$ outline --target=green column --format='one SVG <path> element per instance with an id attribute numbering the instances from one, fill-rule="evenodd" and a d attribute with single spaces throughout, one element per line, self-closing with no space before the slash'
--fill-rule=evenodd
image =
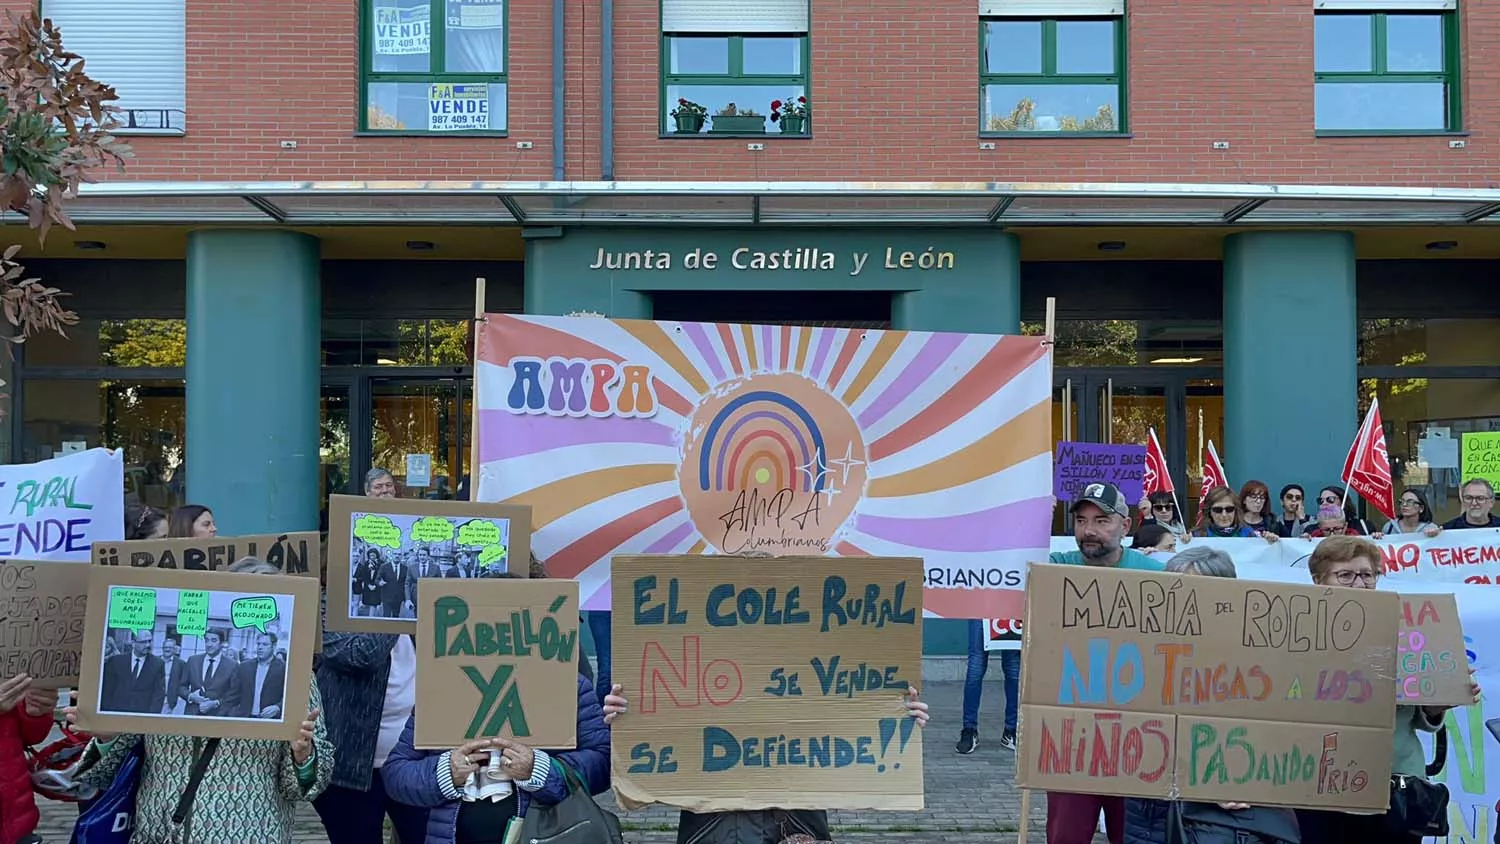
<path id="1" fill-rule="evenodd" d="M 984 254 L 985 266 L 981 268 L 960 267 L 961 272 L 948 274 L 926 274 L 932 283 L 920 289 L 895 294 L 893 300 L 893 327 L 907 330 L 1005 334 L 1020 332 L 1020 252 L 1017 238 L 1010 233 L 996 232 L 993 254 Z"/>
<path id="2" fill-rule="evenodd" d="M 949 275 L 928 275 L 934 282 L 921 289 L 894 294 L 892 327 L 903 330 L 1003 334 L 1017 334 L 1020 329 L 1020 253 L 1017 238 L 1009 233 L 996 233 L 997 247 L 994 254 L 985 256 L 990 265 L 977 272 L 968 267 L 965 272 Z M 969 621 L 933 619 L 923 623 L 924 655 L 962 655 L 968 652 Z"/>
<path id="3" fill-rule="evenodd" d="M 526 229 L 522 234 L 526 241 L 524 300 L 524 313 L 536 315 L 563 315 L 579 311 L 590 312 L 621 319 L 651 319 L 652 305 L 649 293 L 631 289 L 623 289 L 617 281 L 608 277 L 583 271 L 572 250 L 549 247 L 565 235 L 561 228 Z"/>
<path id="4" fill-rule="evenodd" d="M 1224 360 L 1225 442 L 1220 450 L 1230 478 L 1236 485 L 1255 478 L 1268 483 L 1275 495 L 1281 485 L 1295 482 L 1306 486 L 1311 503 L 1319 486 L 1336 483 L 1358 425 L 1356 387 L 1357 368 L 1356 261 L 1353 235 L 1346 232 L 1249 232 L 1226 238 L 1224 273 Z"/>
<path id="5" fill-rule="evenodd" d="M 187 493 L 190 500 L 213 508 L 220 533 L 229 535 L 317 529 L 319 524 L 320 412 L 320 333 L 321 301 L 318 240 L 295 232 L 268 230 L 192 231 L 187 247 Z"/>

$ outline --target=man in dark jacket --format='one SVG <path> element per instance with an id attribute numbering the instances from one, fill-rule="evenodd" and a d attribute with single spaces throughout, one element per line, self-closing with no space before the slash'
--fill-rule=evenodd
<path id="1" fill-rule="evenodd" d="M 149 714 L 161 714 L 165 698 L 164 661 L 151 653 L 153 634 L 151 630 L 132 631 L 131 651 L 113 656 L 105 662 L 99 703 L 101 711 Z"/>
<path id="2" fill-rule="evenodd" d="M 1443 529 L 1464 529 L 1494 527 L 1500 527 L 1500 519 L 1493 515 L 1491 511 L 1495 502 L 1495 491 L 1490 482 L 1483 478 L 1476 477 L 1467 481 L 1460 490 L 1463 513 L 1443 525 Z"/>
<path id="3" fill-rule="evenodd" d="M 203 716 L 226 716 L 231 714 L 222 706 L 230 694 L 230 687 L 234 681 L 236 664 L 223 649 L 224 631 L 220 629 L 209 629 L 203 636 L 205 651 L 189 658 L 187 662 L 187 689 L 185 714 Z"/>
<path id="4" fill-rule="evenodd" d="M 239 665 L 236 670 L 228 707 L 234 717 L 278 720 L 282 717 L 286 668 L 284 663 L 276 658 L 277 635 L 270 632 L 263 632 L 256 637 L 255 658 Z"/>
<path id="5" fill-rule="evenodd" d="M 183 701 L 187 693 L 187 669 L 186 662 L 180 658 L 180 640 L 174 635 L 169 635 L 164 640 L 162 647 L 162 655 L 164 666 L 165 698 L 162 712 L 175 715 L 177 705 Z"/>

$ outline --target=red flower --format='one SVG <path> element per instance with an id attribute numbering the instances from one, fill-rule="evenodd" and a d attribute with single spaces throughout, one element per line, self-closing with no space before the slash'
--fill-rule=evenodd
<path id="1" fill-rule="evenodd" d="M 774 111 L 781 109 L 782 103 L 779 99 L 771 101 L 771 109 Z"/>
<path id="2" fill-rule="evenodd" d="M 807 101 L 805 96 L 799 96 L 798 98 L 798 102 L 801 103 L 805 104 Z"/>

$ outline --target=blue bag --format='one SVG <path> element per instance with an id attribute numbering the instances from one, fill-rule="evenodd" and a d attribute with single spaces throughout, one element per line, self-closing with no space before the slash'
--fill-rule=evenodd
<path id="1" fill-rule="evenodd" d="M 95 798 L 86 810 L 79 816 L 69 844 L 128 844 L 133 826 L 144 751 L 144 740 L 138 742 L 120 766 L 111 784 Z"/>

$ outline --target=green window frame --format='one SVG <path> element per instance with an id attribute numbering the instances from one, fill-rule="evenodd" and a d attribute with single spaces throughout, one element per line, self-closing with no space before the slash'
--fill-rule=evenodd
<path id="1" fill-rule="evenodd" d="M 358 130 L 360 134 L 433 137 L 456 136 L 478 136 L 505 137 L 508 131 L 508 72 L 510 65 L 509 45 L 511 0 L 408 0 L 400 6 L 405 9 L 427 7 L 429 28 L 428 66 L 426 70 L 374 71 L 377 42 L 375 0 L 358 0 L 360 33 L 359 69 L 360 73 Z M 382 123 L 399 122 L 399 117 L 388 113 L 372 100 L 372 86 L 387 86 L 394 84 L 409 84 L 466 86 L 485 85 L 489 128 L 438 129 L 419 127 L 378 125 Z M 500 72 L 454 72 L 448 70 L 448 13 L 461 14 L 466 3 L 478 6 L 494 4 L 501 7 Z M 383 120 L 372 122 L 373 109 L 379 109 Z M 455 97 L 451 89 L 446 96 Z M 428 95 L 429 102 L 435 91 Z"/>
<path id="2" fill-rule="evenodd" d="M 1005 16 L 981 18 L 979 28 L 979 107 L 981 136 L 1017 137 L 1052 136 L 1080 137 L 1101 136 L 1118 136 L 1128 132 L 1126 70 L 1126 25 L 1123 16 L 1090 16 L 1042 18 Z M 1103 105 L 1092 115 L 1067 116 L 1076 119 L 1079 128 L 1036 128 L 1034 120 L 1023 114 L 1020 103 L 1008 114 L 999 114 L 1004 106 L 997 105 L 991 114 L 991 87 L 1060 86 L 1114 86 L 1116 106 L 1106 116 Z M 1114 68 L 1106 73 L 1066 73 L 1058 70 L 1058 25 L 1074 22 L 1107 22 L 1113 25 Z M 1025 73 L 992 72 L 989 66 L 990 27 L 991 23 L 1039 23 L 1041 28 L 1040 54 L 1041 72 Z"/>
<path id="3" fill-rule="evenodd" d="M 1315 97 L 1317 87 L 1326 84 L 1390 84 L 1441 83 L 1444 87 L 1444 127 L 1438 128 L 1339 129 L 1318 127 L 1315 107 L 1315 130 L 1318 135 L 1331 136 L 1448 134 L 1462 131 L 1461 72 L 1458 11 L 1454 10 L 1434 11 L 1414 9 L 1383 11 L 1339 11 L 1317 12 L 1316 18 L 1354 17 L 1371 19 L 1371 71 L 1314 71 Z M 1440 17 L 1443 57 L 1442 70 L 1417 72 L 1393 72 L 1389 70 L 1389 22 L 1391 17 Z"/>
<path id="4" fill-rule="evenodd" d="M 810 135 L 812 119 L 811 108 L 800 132 L 781 132 L 779 125 L 770 121 L 770 100 L 797 96 L 807 97 L 810 90 L 809 64 L 810 60 L 809 35 L 805 32 L 734 34 L 719 32 L 669 32 L 661 36 L 660 130 L 663 137 L 781 137 Z M 760 89 L 770 93 L 759 100 L 740 105 L 752 108 L 767 118 L 764 124 L 766 131 L 714 131 L 711 126 L 716 104 L 704 103 L 708 110 L 705 127 L 709 131 L 693 132 L 677 131 L 677 123 L 670 113 L 677 108 L 677 98 L 670 92 L 679 87 L 740 87 Z M 689 38 L 728 39 L 727 72 L 722 74 L 674 73 L 672 63 L 672 40 Z M 745 71 L 744 44 L 755 39 L 799 40 L 799 74 L 753 74 Z"/>

